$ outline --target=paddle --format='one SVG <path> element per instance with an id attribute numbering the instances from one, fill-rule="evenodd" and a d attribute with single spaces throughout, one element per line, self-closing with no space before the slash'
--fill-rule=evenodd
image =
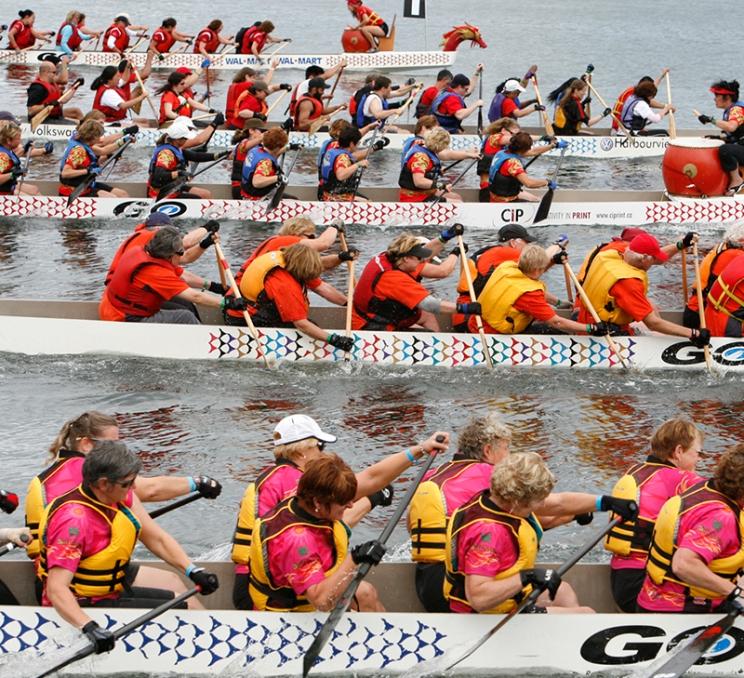
<path id="1" fill-rule="evenodd" d="M 628 678 L 678 678 L 683 675 L 702 658 L 705 653 L 725 634 L 734 626 L 738 617 L 744 612 L 741 608 L 737 608 L 709 626 L 684 641 L 664 657 L 649 666 L 639 669 Z"/>
<path id="2" fill-rule="evenodd" d="M 28 141 L 25 146 L 25 155 L 23 169 L 23 173 L 17 187 L 17 194 L 21 196 L 21 190 L 30 164 L 31 156 L 31 152 L 33 149 L 33 145 L 31 141 Z"/>
<path id="3" fill-rule="evenodd" d="M 289 181 L 289 177 L 304 146 L 299 146 L 291 162 L 288 170 L 286 174 L 282 172 L 279 177 L 277 184 L 270 198 L 267 198 L 267 205 L 263 215 L 265 215 L 272 211 L 278 206 L 282 199 Z"/>
<path id="4" fill-rule="evenodd" d="M 667 97 L 669 108 L 670 106 L 669 115 L 669 134 L 672 139 L 676 138 L 677 134 L 676 129 L 676 122 L 673 110 L 671 110 L 672 104 L 671 88 L 670 79 L 670 73 L 667 69 L 665 76 L 666 80 Z"/>
<path id="5" fill-rule="evenodd" d="M 345 324 L 345 335 L 350 338 L 352 334 L 352 316 L 354 289 L 356 284 L 355 273 L 355 260 L 353 259 L 347 262 L 348 270 L 347 302 Z M 339 235 L 341 243 L 342 250 L 348 252 L 349 249 L 344 232 L 340 231 Z M 345 361 L 349 361 L 351 351 L 346 351 L 344 357 Z"/>
<path id="6" fill-rule="evenodd" d="M 701 329 L 706 329 L 706 322 L 700 270 L 699 260 L 697 238 L 693 242 L 693 260 L 695 277 L 696 293 L 698 304 L 698 310 Z M 710 352 L 710 347 L 706 345 L 704 348 L 704 353 L 706 365 L 708 372 L 713 372 L 712 358 Z M 684 257 L 685 250 L 682 252 Z"/>
<path id="7" fill-rule="evenodd" d="M 31 130 L 35 131 L 38 126 L 42 124 L 55 108 L 55 106 L 47 105 L 31 118 L 30 124 Z M 59 97 L 58 102 L 60 106 L 68 102 L 72 97 L 80 86 L 84 84 L 84 78 L 77 78 L 67 90 Z"/>
<path id="8" fill-rule="evenodd" d="M 98 175 L 93 174 L 89 174 L 81 184 L 77 185 L 68 198 L 67 207 L 68 207 L 86 190 L 94 183 Z M 100 168 L 99 174 L 103 172 L 104 169 L 113 163 L 115 164 L 128 146 L 134 142 L 134 139 L 129 139 L 114 153 L 109 158 Z"/>
<path id="9" fill-rule="evenodd" d="M 477 133 L 479 137 L 483 134 L 483 103 L 478 107 L 477 124 Z M 479 100 L 483 100 L 483 71 L 482 69 L 478 72 L 479 76 Z"/>
<path id="10" fill-rule="evenodd" d="M 0 548 L 0 557 L 1 557 L 12 551 L 17 548 L 21 548 L 13 542 L 9 542 L 9 543 Z M 21 534 L 20 538 L 24 543 L 28 543 L 30 540 L 30 536 L 26 534 Z"/>
<path id="11" fill-rule="evenodd" d="M 538 87 L 536 75 L 532 75 L 532 82 L 538 104 L 543 108 L 541 111 L 541 116 L 543 120 L 543 124 L 547 135 L 553 137 L 555 133 L 552 123 L 549 118 L 547 111 L 543 106 L 542 98 Z"/>
<path id="12" fill-rule="evenodd" d="M 114 638 L 118 640 L 127 635 L 139 627 L 168 611 L 178 606 L 189 598 L 200 592 L 199 586 L 188 590 L 171 600 L 169 600 L 119 628 L 113 631 Z M 35 676 L 35 678 L 44 678 L 59 671 L 63 668 L 73 663 L 81 660 L 96 653 L 95 645 L 92 642 L 90 645 L 52 667 Z"/>
<path id="13" fill-rule="evenodd" d="M 533 225 L 545 220 L 548 217 L 554 196 L 554 187 L 549 187 L 547 191 L 543 196 L 538 207 L 536 214 L 533 220 Z M 555 182 L 567 150 L 567 146 L 564 146 L 561 150 L 559 158 L 551 178 L 551 183 Z"/>
<path id="14" fill-rule="evenodd" d="M 462 235 L 457 235 L 457 241 L 460 252 L 460 263 L 465 276 L 471 301 L 475 302 L 477 299 L 474 288 L 472 276 L 469 266 Z M 474 315 L 478 331 L 480 336 L 482 348 L 482 354 L 489 369 L 493 369 L 493 365 L 481 316 Z"/>
<path id="15" fill-rule="evenodd" d="M 187 505 L 199 499 L 203 496 L 200 492 L 196 491 L 167 505 L 154 510 L 149 513 L 150 517 L 154 519 L 183 506 Z"/>
<path id="16" fill-rule="evenodd" d="M 215 241 L 214 246 L 220 265 L 224 270 L 230 285 L 230 288 L 236 298 L 243 298 L 220 244 Z M 242 310 L 243 316 L 250 333 L 256 342 L 256 349 L 258 354 L 262 359 L 266 367 L 270 367 L 269 360 L 263 350 L 258 332 L 252 321 L 250 314 L 247 310 Z"/>
<path id="17" fill-rule="evenodd" d="M 524 609 L 534 604 L 542 592 L 540 588 L 536 588 L 483 636 L 466 652 L 455 661 L 446 667 L 445 672 L 449 671 L 473 654 L 504 626 Z M 623 519 L 618 517 L 608 523 L 606 527 L 599 531 L 572 556 L 558 568 L 557 573 L 561 578 L 580 560 L 593 549 L 595 545 L 605 537 L 608 532 L 616 527 Z"/>
<path id="18" fill-rule="evenodd" d="M 199 175 L 207 171 L 223 161 L 227 155 L 221 154 L 218 158 L 198 171 L 193 173 L 188 173 L 185 177 L 180 177 L 159 190 L 156 200 L 159 201 L 165 198 L 172 193 L 177 193 L 181 187 Z M 235 146 L 234 146 L 229 149 L 228 154 L 234 150 Z"/>
<path id="19" fill-rule="evenodd" d="M 370 563 L 362 563 L 356 570 L 353 578 L 339 599 L 335 607 L 329 615 L 304 656 L 302 678 L 306 678 L 313 665 L 339 622 L 350 605 L 359 585 L 371 568 Z M 378 540 L 381 544 L 385 545 L 408 506 L 416 490 L 431 466 L 435 458 L 435 453 L 431 453 L 414 480 L 410 485 L 405 495 L 398 505 L 393 515 L 384 528 Z M 441 443 L 445 440 L 444 436 L 437 436 L 437 442 Z"/>
<path id="20" fill-rule="evenodd" d="M 564 261 L 564 269 L 569 275 L 578 293 L 587 309 L 596 323 L 602 322 L 589 298 L 568 262 Z M 627 370 L 628 365 L 622 356 L 619 348 L 608 332 L 605 336 L 608 345 L 623 367 Z"/>

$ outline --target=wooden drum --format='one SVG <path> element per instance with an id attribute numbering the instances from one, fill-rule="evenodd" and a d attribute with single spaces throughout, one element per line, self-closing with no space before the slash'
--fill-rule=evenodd
<path id="1" fill-rule="evenodd" d="M 690 197 L 706 197 L 723 196 L 726 192 L 729 181 L 728 174 L 722 169 L 717 151 L 723 144 L 723 140 L 700 138 L 677 138 L 671 139 L 663 157 L 662 173 L 665 186 L 669 194 Z"/>

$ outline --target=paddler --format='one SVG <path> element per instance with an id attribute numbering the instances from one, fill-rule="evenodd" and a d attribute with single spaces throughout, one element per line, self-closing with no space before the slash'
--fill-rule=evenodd
<path id="1" fill-rule="evenodd" d="M 206 59 L 215 54 L 220 47 L 224 45 L 234 45 L 234 36 L 224 36 L 220 34 L 223 28 L 223 22 L 219 19 L 214 19 L 203 29 L 196 35 L 193 52 L 196 54 L 200 54 Z"/>
<path id="2" fill-rule="evenodd" d="M 68 124 L 72 121 L 80 121 L 83 117 L 83 112 L 79 107 L 64 106 L 58 101 L 63 95 L 63 91 L 68 82 L 68 65 L 69 59 L 65 56 L 59 57 L 48 55 L 47 60 L 40 62 L 38 74 L 27 90 L 27 110 L 29 123 L 37 113 L 39 113 L 48 106 L 53 106 L 53 110 L 45 120 L 46 124 Z"/>
<path id="3" fill-rule="evenodd" d="M 359 23 L 355 26 L 347 26 L 347 30 L 359 30 L 370 45 L 368 52 L 377 52 L 379 48 L 379 39 L 388 36 L 389 32 L 388 24 L 372 9 L 362 3 L 362 0 L 347 0 L 347 6 L 351 14 Z"/>
<path id="4" fill-rule="evenodd" d="M 47 142 L 43 148 L 34 148 L 31 140 L 21 147 L 21 126 L 11 122 L 0 126 L 0 195 L 39 195 L 39 189 L 36 185 L 30 184 L 24 181 L 19 191 L 19 183 L 22 177 L 27 173 L 22 158 L 28 154 L 32 157 L 52 154 L 53 150 L 53 142 Z"/>
<path id="5" fill-rule="evenodd" d="M 54 35 L 54 31 L 41 31 L 34 28 L 35 14 L 31 9 L 26 9 L 18 12 L 19 18 L 14 20 L 9 26 L 7 37 L 8 37 L 9 49 L 17 51 L 27 50 L 35 46 L 36 40 L 46 42 Z"/>
<path id="6" fill-rule="evenodd" d="M 169 53 L 176 42 L 180 42 L 191 43 L 195 36 L 183 33 L 176 30 L 177 23 L 176 19 L 172 17 L 168 17 L 162 21 L 161 26 L 153 32 L 151 38 L 148 50 L 161 54 Z"/>
<path id="7" fill-rule="evenodd" d="M 739 338 L 744 337 L 744 257 L 737 256 L 728 263 L 712 284 L 705 300 L 705 316 L 706 322 L 712 336 L 721 336 Z"/>
<path id="8" fill-rule="evenodd" d="M 116 52 L 122 55 L 129 47 L 131 37 L 139 39 L 138 31 L 143 32 L 147 31 L 147 26 L 141 25 L 131 25 L 131 20 L 128 14 L 122 12 L 114 20 L 104 33 L 102 43 L 102 52 Z"/>
<path id="9" fill-rule="evenodd" d="M 438 72 L 435 84 L 427 88 L 423 91 L 415 108 L 415 116 L 418 120 L 422 117 L 431 115 L 431 104 L 439 93 L 449 87 L 454 76 L 451 71 L 447 69 L 443 69 Z"/>
<path id="10" fill-rule="evenodd" d="M 112 631 L 101 626 L 84 611 L 91 607 L 107 607 L 154 608 L 187 590 L 179 578 L 177 591 L 158 588 L 133 589 L 126 584 L 126 570 L 139 539 L 152 553 L 192 580 L 206 596 L 218 589 L 219 583 L 216 575 L 194 565 L 177 541 L 157 524 L 144 509 L 132 490 L 141 469 L 141 461 L 122 442 L 104 441 L 97 443 L 83 463 L 81 484 L 51 502 L 43 515 L 39 529 L 41 536 L 40 573 L 44 586 L 42 605 L 53 606 L 61 617 L 88 637 L 98 654 L 114 649 L 115 637 Z M 190 598 L 190 607 L 201 608 L 201 604 Z"/>
<path id="11" fill-rule="evenodd" d="M 739 443 L 719 456 L 712 478 L 697 483 L 678 496 L 674 496 L 663 505 L 657 517 L 646 565 L 646 575 L 637 600 L 638 611 L 657 613 L 702 613 L 730 611 L 732 603 L 740 609 L 742 590 L 739 586 L 739 575 L 744 565 L 744 557 L 741 508 L 744 503 L 744 444 Z"/>
<path id="12" fill-rule="evenodd" d="M 309 80 L 307 92 L 297 99 L 293 119 L 293 129 L 296 131 L 305 132 L 309 131 L 313 122 L 323 116 L 330 116 L 337 112 L 346 108 L 346 104 L 330 105 L 326 106 L 323 101 L 323 93 L 328 86 L 322 77 L 317 77 Z"/>
<path id="13" fill-rule="evenodd" d="M 657 86 L 652 82 L 645 81 L 640 83 L 635 87 L 631 96 L 626 99 L 619 117 L 625 129 L 637 135 L 646 136 L 660 135 L 664 136 L 669 134 L 666 130 L 648 130 L 647 125 L 661 122 L 664 116 L 677 110 L 669 104 L 664 104 L 658 113 L 653 112 L 651 105 L 657 93 Z"/>
<path id="14" fill-rule="evenodd" d="M 70 57 L 81 50 L 82 42 L 100 37 L 101 31 L 93 31 L 83 27 L 85 16 L 82 12 L 75 10 L 71 10 L 66 16 L 65 20 L 58 30 L 56 38 L 56 44 L 59 51 Z"/>
<path id="15" fill-rule="evenodd" d="M 643 321 L 649 329 L 663 334 L 683 337 L 699 348 L 709 345 L 711 333 L 708 329 L 691 329 L 663 319 L 647 297 L 648 285 L 647 271 L 654 265 L 664 263 L 670 256 L 661 248 L 656 238 L 646 233 L 641 233 L 633 238 L 622 254 L 614 249 L 600 252 L 595 256 L 584 281 L 583 287 L 594 308 L 602 321 L 617 326 L 622 333 L 632 333 L 629 323 Z M 592 316 L 580 299 L 578 319 L 582 324 L 592 322 Z"/>
<path id="16" fill-rule="evenodd" d="M 537 453 L 514 453 L 494 466 L 491 474 L 489 488 L 479 493 L 454 511 L 447 527 L 445 595 L 451 611 L 461 613 L 508 613 L 536 586 L 544 590 L 535 604 L 525 609 L 524 613 L 593 613 L 593 608 L 581 606 L 572 587 L 562 580 L 556 570 L 535 567 L 543 529 L 534 512 L 549 496 L 555 484 L 555 478 Z"/>
<path id="17" fill-rule="evenodd" d="M 615 134 L 619 133 L 619 125 L 618 120 L 622 113 L 625 103 L 634 93 L 636 88 L 643 83 L 652 83 L 658 88 L 661 81 L 670 68 L 664 68 L 659 77 L 655 80 L 649 76 L 643 76 L 636 85 L 631 86 L 625 89 L 618 97 L 613 106 L 612 113 L 611 133 Z M 651 109 L 663 109 L 665 104 L 655 99 L 651 99 L 648 103 Z M 675 107 L 672 111 L 676 111 Z"/>
<path id="18" fill-rule="evenodd" d="M 415 493 L 409 509 L 407 524 L 411 537 L 411 557 L 416 563 L 416 588 L 419 599 L 428 612 L 449 612 L 450 608 L 443 594 L 445 571 L 445 553 L 447 525 L 453 512 L 477 495 L 489 489 L 493 468 L 509 457 L 513 431 L 493 412 L 483 416 L 470 418 L 458 433 L 458 448 L 452 459 L 428 474 Z M 551 494 L 534 510 L 543 528 L 553 527 L 577 518 L 584 523 L 591 521 L 592 512 L 614 510 L 625 512 L 628 517 L 632 516 L 628 500 L 586 493 L 564 492 Z"/>
<path id="19" fill-rule="evenodd" d="M 490 202 L 507 202 L 518 201 L 537 202 L 541 199 L 534 194 L 524 189 L 529 189 L 546 187 L 554 190 L 557 186 L 554 180 L 538 179 L 529 176 L 524 166 L 523 160 L 531 153 L 533 146 L 532 136 L 525 132 L 519 132 L 512 135 L 507 146 L 494 155 L 489 170 L 489 183 L 488 187 Z"/>
<path id="20" fill-rule="evenodd" d="M 722 130 L 725 143 L 717 150 L 722 167 L 729 175 L 728 195 L 733 195 L 739 192 L 744 184 L 744 101 L 740 100 L 740 87 L 737 80 L 730 81 L 716 81 L 709 89 L 714 95 L 716 108 L 723 109 L 721 121 L 705 114 L 697 117 L 702 124 L 712 124 Z"/>
<path id="21" fill-rule="evenodd" d="M 194 288 L 182 278 L 183 269 L 180 265 L 185 252 L 182 233 L 170 226 L 162 226 L 144 247 L 134 247 L 127 250 L 122 256 L 111 279 L 105 289 L 99 307 L 99 318 L 105 321 L 184 324 L 198 324 L 199 320 L 195 314 L 183 306 L 183 302 L 217 308 L 230 308 L 241 310 L 246 307 L 244 299 L 226 298 L 206 291 L 203 280 L 200 291 Z M 182 304 L 177 308 L 167 307 L 166 303 L 174 299 Z M 209 233 L 210 240 L 214 240 L 215 234 Z"/>
<path id="22" fill-rule="evenodd" d="M 304 414 L 286 416 L 278 422 L 273 431 L 274 463 L 264 468 L 255 480 L 248 485 L 242 498 L 233 540 L 232 559 L 236 566 L 236 578 L 233 598 L 236 609 L 251 609 L 252 603 L 248 594 L 249 555 L 251 547 L 251 538 L 256 519 L 264 516 L 284 500 L 294 495 L 303 472 L 311 462 L 322 457 L 325 446 L 338 441 L 336 436 L 322 429 L 314 419 Z M 344 522 L 352 528 L 372 509 L 378 506 L 389 506 L 393 498 L 392 482 L 427 453 L 434 454 L 447 449 L 448 434 L 437 432 L 423 442 L 412 444 L 408 449 L 389 455 L 355 475 L 357 484 L 352 507 L 344 511 Z M 440 443 L 435 438 L 442 434 L 446 439 Z"/>
<path id="23" fill-rule="evenodd" d="M 611 552 L 611 584 L 613 597 L 621 612 L 632 613 L 636 611 L 637 598 L 644 581 L 652 534 L 660 509 L 669 498 L 681 494 L 703 479 L 695 472 L 702 449 L 703 433 L 691 420 L 679 417 L 665 421 L 653 434 L 650 443 L 651 450 L 645 461 L 631 466 L 615 485 L 612 493 L 614 497 L 636 501 L 639 508 L 638 516 L 621 524 L 610 531 L 605 541 L 605 548 Z"/>
<path id="24" fill-rule="evenodd" d="M 431 103 L 431 112 L 436 118 L 438 122 L 444 129 L 453 134 L 463 134 L 462 122 L 485 103 L 480 98 L 468 107 L 465 103 L 465 98 L 474 88 L 476 84 L 471 85 L 471 80 L 460 72 L 454 76 L 449 86 L 437 95 Z M 483 64 L 477 64 L 475 74 L 475 79 L 482 77 Z"/>
<path id="25" fill-rule="evenodd" d="M 354 329 L 383 331 L 406 330 L 417 325 L 431 331 L 440 331 L 436 313 L 480 313 L 480 303 L 456 303 L 440 300 L 418 282 L 416 274 L 434 254 L 433 250 L 421 244 L 416 236 L 409 233 L 403 233 L 394 239 L 388 246 L 387 250 L 377 255 L 366 265 L 354 291 L 354 305 L 351 325 Z M 459 224 L 443 230 L 438 237 L 443 245 L 464 231 Z"/>
<path id="26" fill-rule="evenodd" d="M 589 103 L 586 97 L 588 90 L 587 83 L 582 79 L 576 78 L 569 83 L 557 103 L 553 125 L 556 134 L 567 136 L 580 135 L 583 126 L 591 127 L 610 115 L 612 110 L 606 107 L 601 114 L 589 117 L 584 107 Z"/>

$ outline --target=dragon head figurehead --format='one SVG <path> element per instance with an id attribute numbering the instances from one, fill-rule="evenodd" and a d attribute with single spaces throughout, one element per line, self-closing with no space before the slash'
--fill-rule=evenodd
<path id="1" fill-rule="evenodd" d="M 442 47 L 443 51 L 455 51 L 460 44 L 465 41 L 472 41 L 473 46 L 477 45 L 485 49 L 487 46 L 481 35 L 480 30 L 477 26 L 467 23 L 455 27 L 443 35 Z"/>

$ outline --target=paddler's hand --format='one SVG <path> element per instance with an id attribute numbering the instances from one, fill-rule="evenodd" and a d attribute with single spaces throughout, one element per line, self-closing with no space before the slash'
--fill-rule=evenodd
<path id="1" fill-rule="evenodd" d="M 80 630 L 90 639 L 94 646 L 96 655 L 112 651 L 115 645 L 115 637 L 111 631 L 100 627 L 98 623 L 94 621 L 90 621 Z"/>

